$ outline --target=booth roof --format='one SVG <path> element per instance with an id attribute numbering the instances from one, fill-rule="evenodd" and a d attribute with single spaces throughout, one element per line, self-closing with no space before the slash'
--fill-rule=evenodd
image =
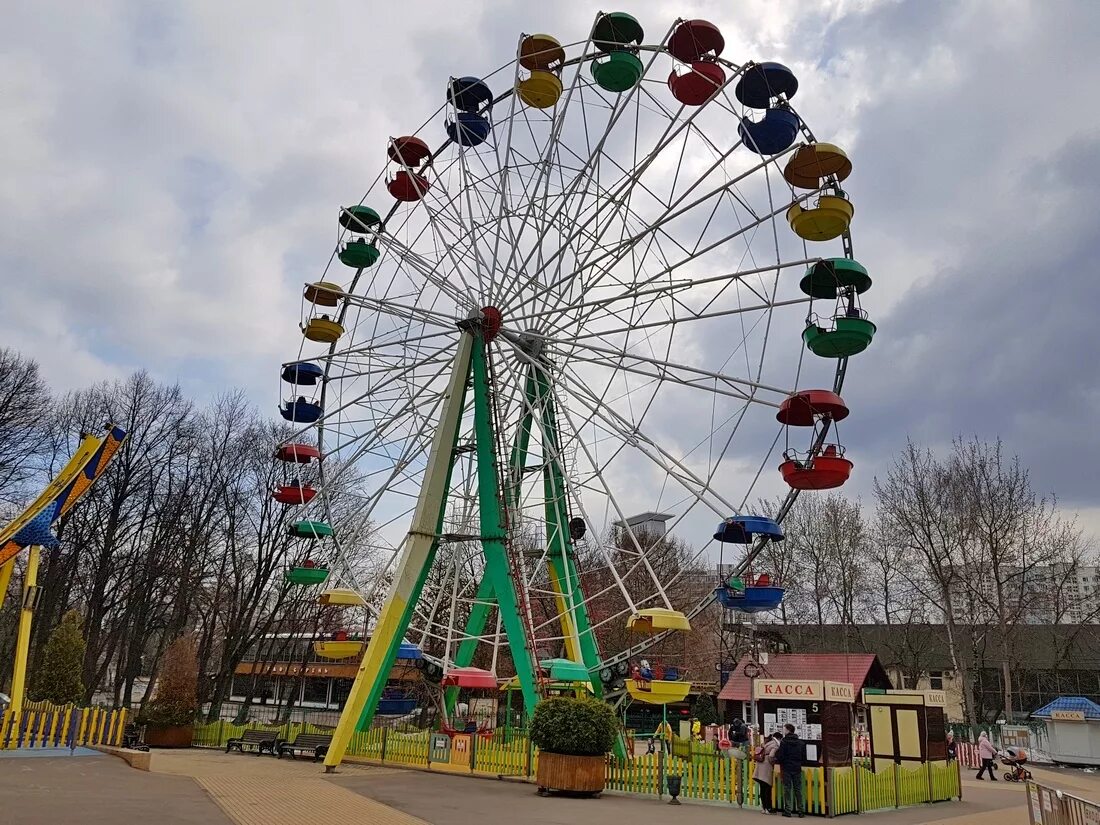
<path id="1" fill-rule="evenodd" d="M 1051 717 L 1054 711 L 1082 711 L 1086 719 L 1100 719 L 1100 706 L 1086 697 L 1076 696 L 1061 696 L 1033 713 L 1032 717 L 1045 718 Z"/>
<path id="2" fill-rule="evenodd" d="M 891 688 L 891 683 L 885 670 L 875 654 L 846 654 L 820 653 L 816 654 L 769 654 L 767 666 L 761 666 L 758 678 L 785 680 L 810 679 L 852 683 L 857 693 L 865 687 Z M 751 657 L 745 656 L 739 661 L 735 670 L 729 677 L 718 698 L 723 700 L 750 701 L 752 692 L 752 681 L 744 673 L 745 666 L 751 662 Z"/>

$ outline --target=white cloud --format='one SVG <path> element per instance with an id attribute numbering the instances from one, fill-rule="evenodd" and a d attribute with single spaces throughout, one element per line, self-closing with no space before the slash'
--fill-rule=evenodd
<path id="1" fill-rule="evenodd" d="M 51 383 L 67 389 L 144 366 L 165 380 L 181 379 L 201 398 L 234 383 L 246 387 L 257 404 L 273 409 L 276 365 L 298 353 L 299 284 L 318 276 L 332 249 L 337 205 L 355 202 L 383 168 L 386 138 L 430 121 L 429 133 L 443 134 L 436 111 L 448 74 L 481 73 L 508 60 L 521 31 L 550 31 L 566 41 L 583 38 L 596 7 L 587 2 L 449 4 L 436 0 L 405 14 L 364 4 L 192 3 L 155 8 L 123 2 L 84 7 L 68 3 L 19 4 L 7 12 L 0 40 L 0 145 L 5 173 L 0 180 L 0 257 L 5 325 L 0 341 L 39 358 Z M 1100 131 L 1100 118 L 1090 103 L 1099 68 L 1094 48 L 1100 13 L 1089 4 L 840 2 L 637 2 L 631 6 L 654 40 L 677 16 L 710 18 L 725 31 L 730 59 L 779 59 L 797 70 L 802 84 L 795 103 L 821 138 L 849 146 L 856 170 L 848 185 L 856 207 L 856 251 L 877 279 L 864 304 L 882 324 L 875 348 L 886 347 L 892 335 L 908 334 L 909 357 L 935 352 L 936 320 L 907 313 L 913 293 L 962 262 L 994 292 L 999 266 L 1024 256 L 1041 258 L 1028 227 L 1080 208 L 1081 192 L 1030 173 L 1072 137 Z M 867 397 L 885 377 L 897 394 L 922 392 L 881 361 L 854 359 L 849 378 L 855 397 Z M 928 411 L 931 440 L 969 429 L 954 408 Z M 984 376 L 963 354 L 946 365 L 956 387 Z M 863 421 L 888 443 L 905 437 L 890 421 Z M 859 454 L 859 428 L 845 429 L 854 456 Z M 857 470 L 869 479 L 883 455 Z M 951 300 L 951 282 L 940 282 L 945 300 Z"/>

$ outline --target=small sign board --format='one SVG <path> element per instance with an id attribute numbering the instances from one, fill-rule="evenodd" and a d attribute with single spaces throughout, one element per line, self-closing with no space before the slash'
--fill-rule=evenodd
<path id="1" fill-rule="evenodd" d="M 924 692 L 926 706 L 935 707 L 946 707 L 946 692 L 942 690 L 928 690 Z"/>
<path id="2" fill-rule="evenodd" d="M 753 683 L 755 699 L 777 699 L 810 701 L 815 700 L 822 700 L 824 696 L 823 682 L 819 680 L 790 680 L 756 679 Z"/>
<path id="3" fill-rule="evenodd" d="M 435 763 L 448 763 L 450 760 L 450 753 L 451 739 L 447 734 L 433 733 L 431 739 L 430 752 L 429 761 Z"/>
<path id="4" fill-rule="evenodd" d="M 453 764 L 460 765 L 469 765 L 471 760 L 472 737 L 468 734 L 458 734 L 453 737 L 452 746 L 452 753 L 451 760 Z"/>
<path id="5" fill-rule="evenodd" d="M 1086 717 L 1084 711 L 1080 710 L 1055 710 L 1051 712 L 1051 720 L 1060 721 L 1085 721 Z"/>
<path id="6" fill-rule="evenodd" d="M 832 681 L 823 681 L 824 698 L 826 701 L 850 703 L 855 703 L 855 689 L 852 684 Z"/>

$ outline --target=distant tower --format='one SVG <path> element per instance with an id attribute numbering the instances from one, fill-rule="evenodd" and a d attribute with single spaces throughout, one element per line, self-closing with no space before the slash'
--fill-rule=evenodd
<path id="1" fill-rule="evenodd" d="M 665 522 L 674 516 L 670 514 L 649 511 L 633 516 L 621 521 L 614 522 L 614 526 L 621 528 L 629 527 L 635 532 L 643 532 L 656 537 L 663 537 L 666 533 Z"/>

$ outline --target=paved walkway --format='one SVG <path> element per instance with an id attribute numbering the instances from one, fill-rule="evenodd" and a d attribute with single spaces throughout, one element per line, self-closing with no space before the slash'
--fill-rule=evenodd
<path id="1" fill-rule="evenodd" d="M 537 797 L 531 784 L 345 764 L 336 775 L 326 775 L 318 763 L 196 749 L 184 751 L 154 751 L 151 773 L 131 769 L 121 760 L 107 756 L 76 758 L 64 756 L 6 760 L 0 775 L 0 825 L 48 825 L 79 820 L 82 825 L 117 825 L 121 822 L 143 822 L 161 825 L 296 825 L 339 822 L 378 825 L 570 825 L 610 825 L 673 819 L 699 825 L 726 825 L 765 821 L 759 812 L 720 804 L 686 803 L 677 810 L 658 800 L 606 793 L 600 800 Z M 964 779 L 964 802 L 921 806 L 859 815 L 858 825 L 1027 825 L 1025 786 L 1003 782 L 982 782 Z M 1100 775 L 1071 770 L 1034 769 L 1037 780 L 1087 798 L 1100 800 Z"/>
<path id="2" fill-rule="evenodd" d="M 152 762 L 153 773 L 192 776 L 236 825 L 302 825 L 306 823 L 363 823 L 371 825 L 426 825 L 423 820 L 345 788 L 325 776 L 322 765 L 306 760 L 276 759 L 271 757 L 207 750 L 193 749 L 177 751 L 154 751 Z M 368 777 L 383 779 L 403 772 L 396 769 L 347 765 L 341 768 L 343 777 Z"/>
<path id="3" fill-rule="evenodd" d="M 132 769 L 120 759 L 95 752 L 95 756 L 71 757 L 66 755 L 40 756 L 33 758 L 5 758 L 0 769 L 0 825 L 58 825 L 63 822 L 84 825 L 119 825 L 123 823 L 154 823 L 158 825 L 234 825 L 193 780 L 182 777 L 150 774 Z"/>
<path id="4" fill-rule="evenodd" d="M 350 772 L 333 777 L 330 781 L 436 825 L 566 825 L 621 825 L 625 823 L 669 820 L 689 821 L 694 825 L 733 825 L 766 821 L 760 811 L 726 804 L 685 802 L 678 808 L 669 808 L 666 801 L 606 793 L 599 800 L 537 797 L 533 785 L 401 770 L 386 776 Z M 851 820 L 863 825 L 1028 825 L 1024 786 L 1002 782 L 994 783 L 964 780 L 964 802 L 939 803 L 858 815 Z"/>

